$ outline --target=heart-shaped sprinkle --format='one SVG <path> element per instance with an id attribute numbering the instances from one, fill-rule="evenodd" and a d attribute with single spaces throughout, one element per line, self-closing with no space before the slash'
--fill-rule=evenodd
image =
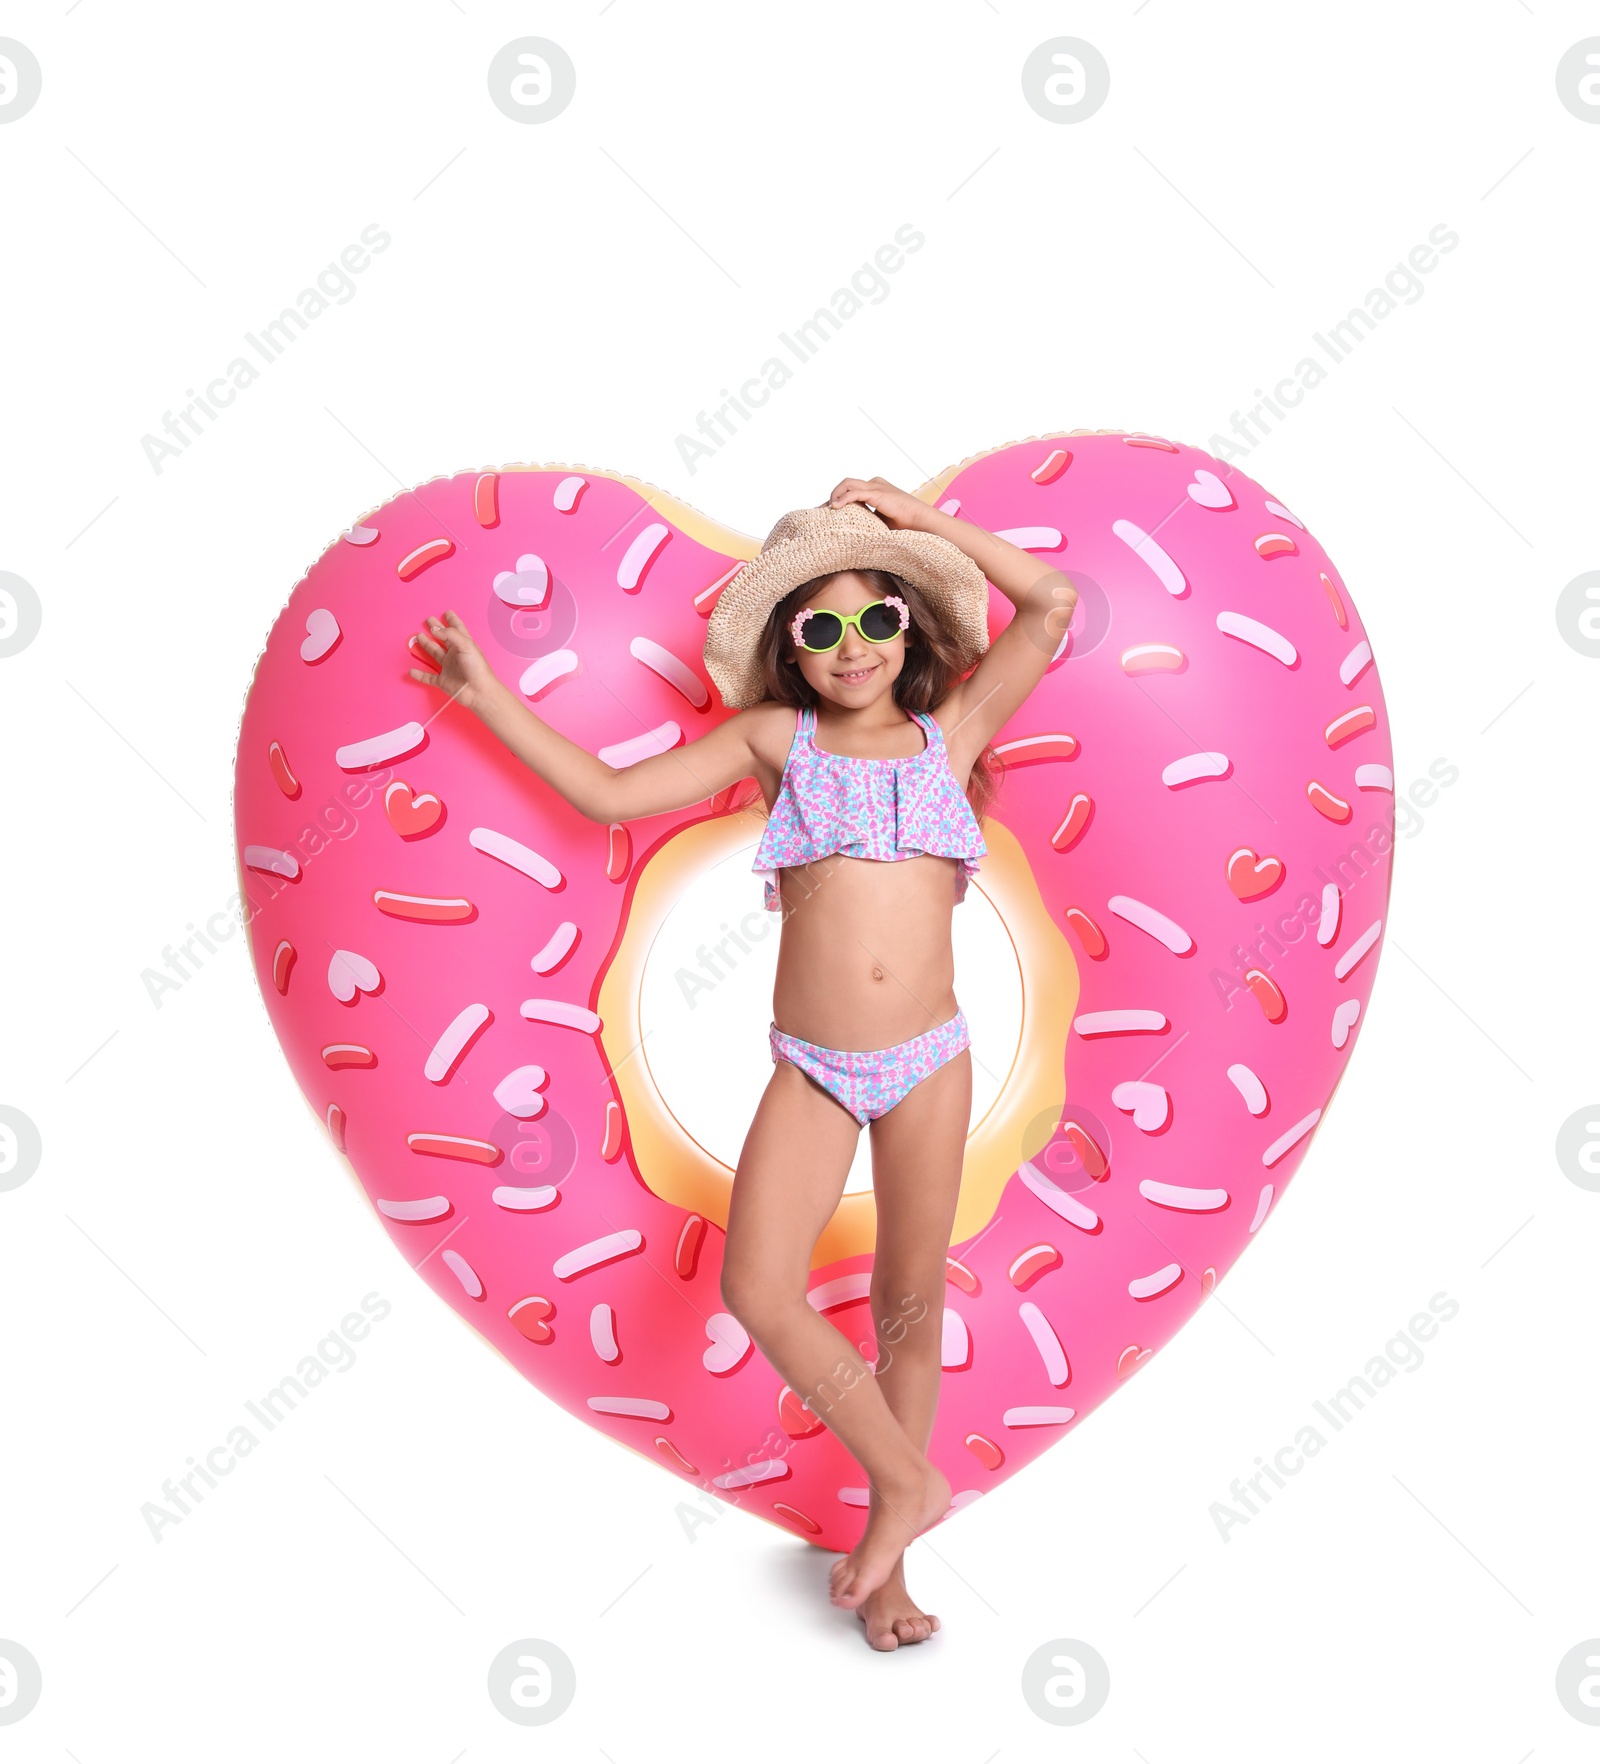
<path id="1" fill-rule="evenodd" d="M 528 1341 L 543 1345 L 553 1340 L 554 1332 L 546 1320 L 555 1314 L 555 1307 L 549 1299 L 542 1296 L 529 1296 L 518 1301 L 508 1312 L 509 1320 Z"/>
<path id="2" fill-rule="evenodd" d="M 532 1064 L 519 1067 L 506 1075 L 494 1088 L 493 1096 L 500 1108 L 520 1119 L 536 1118 L 545 1107 L 545 1099 L 537 1093 L 548 1082 L 548 1075 L 541 1066 Z"/>
<path id="3" fill-rule="evenodd" d="M 1197 469 L 1193 481 L 1186 487 L 1189 498 L 1201 507 L 1217 511 L 1232 510 L 1236 505 L 1236 499 L 1221 478 L 1209 470 Z"/>
<path id="4" fill-rule="evenodd" d="M 706 1320 L 705 1331 L 712 1345 L 705 1350 L 702 1361 L 707 1371 L 720 1376 L 736 1371 L 752 1351 L 752 1340 L 737 1319 L 725 1312 L 716 1312 Z"/>
<path id="5" fill-rule="evenodd" d="M 330 961 L 328 972 L 328 986 L 334 997 L 344 1003 L 351 1003 L 358 993 L 372 994 L 382 984 L 379 970 L 367 957 L 354 952 L 340 949 L 335 951 Z"/>
<path id="6" fill-rule="evenodd" d="M 1228 858 L 1226 869 L 1227 880 L 1231 890 L 1240 901 L 1249 901 L 1269 893 L 1279 885 L 1285 872 L 1283 862 L 1275 856 L 1258 856 L 1251 847 L 1237 848 Z"/>
<path id="7" fill-rule="evenodd" d="M 529 553 L 518 557 L 514 570 L 500 572 L 493 579 L 493 592 L 505 604 L 520 608 L 543 606 L 550 586 L 549 571 L 543 560 L 535 554 Z"/>
<path id="8" fill-rule="evenodd" d="M 1171 1096 L 1162 1086 L 1146 1080 L 1134 1080 L 1116 1084 L 1111 1093 L 1111 1100 L 1116 1107 L 1132 1114 L 1135 1126 L 1147 1133 L 1157 1132 L 1168 1122 L 1171 1109 Z"/>
<path id="9" fill-rule="evenodd" d="M 324 659 L 339 644 L 342 634 L 337 618 L 330 610 L 318 607 L 308 613 L 305 620 L 306 635 L 300 646 L 301 659 L 309 664 L 314 664 Z"/>
<path id="10" fill-rule="evenodd" d="M 415 795 L 407 783 L 398 779 L 390 782 L 385 791 L 384 804 L 386 815 L 395 832 L 403 838 L 412 839 L 426 835 L 436 829 L 444 812 L 444 805 L 437 795 L 427 793 Z"/>

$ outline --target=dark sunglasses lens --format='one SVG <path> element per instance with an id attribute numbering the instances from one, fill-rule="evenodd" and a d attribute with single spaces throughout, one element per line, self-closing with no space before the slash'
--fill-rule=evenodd
<path id="1" fill-rule="evenodd" d="M 841 639 L 843 631 L 842 621 L 834 613 L 818 612 L 808 616 L 801 628 L 802 644 L 814 649 L 826 649 L 836 646 Z"/>
<path id="2" fill-rule="evenodd" d="M 875 642 L 885 642 L 900 633 L 900 618 L 896 609 L 882 602 L 867 607 L 860 621 L 860 627 L 864 636 Z"/>

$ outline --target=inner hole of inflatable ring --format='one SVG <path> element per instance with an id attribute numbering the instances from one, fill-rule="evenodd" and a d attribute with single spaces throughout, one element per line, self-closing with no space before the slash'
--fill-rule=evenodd
<path id="1" fill-rule="evenodd" d="M 754 839 L 692 877 L 665 915 L 644 962 L 640 988 L 641 1056 L 666 1107 L 689 1136 L 730 1170 L 735 1168 L 753 1114 L 773 1069 L 768 1039 L 781 915 L 761 908 L 762 879 L 750 869 L 758 842 Z M 1014 945 L 998 912 L 975 879 L 953 917 L 955 996 L 966 1016 L 972 1040 L 973 1092 L 969 1133 L 993 1106 L 1018 1051 L 1023 1023 L 1023 979 Z M 871 1193 L 870 1132 L 861 1132 L 844 1193 Z"/>

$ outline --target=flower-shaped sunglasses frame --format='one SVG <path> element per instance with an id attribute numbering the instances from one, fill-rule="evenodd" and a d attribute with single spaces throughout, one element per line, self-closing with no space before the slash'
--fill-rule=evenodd
<path id="1" fill-rule="evenodd" d="M 846 629 L 853 625 L 865 641 L 876 644 L 892 641 L 910 626 L 910 612 L 904 599 L 894 594 L 871 602 L 849 615 L 842 615 L 830 609 L 805 607 L 797 613 L 791 623 L 791 636 L 796 646 L 812 653 L 827 653 L 838 648 L 843 641 Z M 898 629 L 880 637 L 871 636 L 862 622 L 869 613 L 886 606 L 895 609 L 898 616 Z M 837 622 L 837 633 L 826 643 L 807 642 L 802 633 L 809 618 L 831 618 Z"/>

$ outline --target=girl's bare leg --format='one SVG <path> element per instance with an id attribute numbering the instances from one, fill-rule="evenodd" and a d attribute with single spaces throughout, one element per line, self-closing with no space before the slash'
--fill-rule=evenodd
<path id="1" fill-rule="evenodd" d="M 871 1295 L 879 1352 L 876 1384 L 912 1442 L 925 1454 L 931 1435 L 940 1386 L 946 1258 L 957 1204 L 971 1104 L 971 1055 L 965 1051 L 907 1094 L 903 1101 L 871 1125 L 877 1228 Z M 920 1610 L 905 1588 L 902 1556 L 887 1580 L 859 1606 L 871 1645 L 883 1651 L 927 1638 L 940 1625 L 937 1617 Z M 875 1489 L 869 1503 L 869 1535 L 880 1499 Z"/>
<path id="2" fill-rule="evenodd" d="M 867 1362 L 845 1337 L 806 1301 L 811 1253 L 840 1199 L 861 1129 L 853 1116 L 795 1066 L 777 1063 L 741 1151 L 731 1200 L 722 1281 L 722 1300 L 748 1331 L 770 1363 L 837 1436 L 866 1471 L 878 1506 L 868 1522 L 875 1546 L 864 1555 L 865 1540 L 845 1559 L 855 1565 L 842 1588 L 835 1564 L 834 1602 L 855 1608 L 889 1575 L 907 1542 L 949 1508 L 950 1487 L 895 1417 Z"/>

